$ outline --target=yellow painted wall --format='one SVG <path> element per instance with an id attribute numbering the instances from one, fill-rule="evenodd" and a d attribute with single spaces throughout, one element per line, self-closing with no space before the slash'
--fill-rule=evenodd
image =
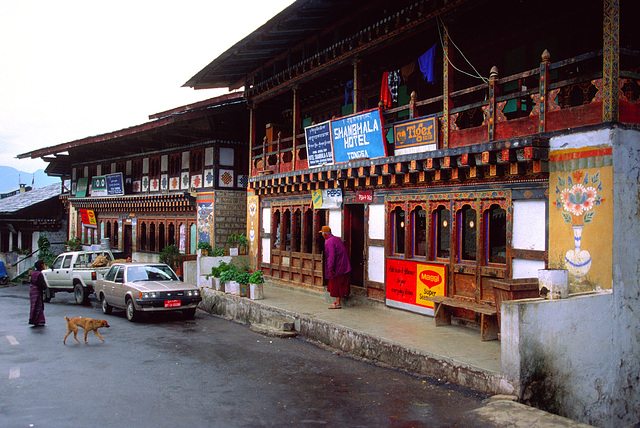
<path id="1" fill-rule="evenodd" d="M 249 246 L 248 250 L 251 268 L 255 269 L 259 268 L 258 258 L 259 252 L 259 228 L 260 224 L 259 217 L 260 209 L 259 200 L 259 196 L 253 195 L 248 195 L 247 200 L 247 234 Z"/>
<path id="2" fill-rule="evenodd" d="M 569 269 L 569 292 L 574 293 L 612 288 L 613 199 L 613 166 L 604 164 L 598 167 L 579 167 L 597 164 L 589 159 L 595 153 L 592 148 L 555 153 L 557 158 L 573 157 L 580 160 L 571 162 L 564 165 L 574 165 L 579 168 L 550 172 L 549 198 L 549 269 Z M 580 233 L 581 226 L 580 252 L 576 252 L 575 228 Z M 575 264 L 584 266 L 575 268 L 565 259 L 570 258 Z M 597 149 L 595 154 L 603 154 Z M 590 266 L 587 265 L 590 257 Z"/>

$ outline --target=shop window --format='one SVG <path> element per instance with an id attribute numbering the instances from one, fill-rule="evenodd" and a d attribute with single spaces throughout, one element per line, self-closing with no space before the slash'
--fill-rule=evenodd
<path id="1" fill-rule="evenodd" d="M 31 250 L 32 246 L 32 231 L 24 232 L 25 231 L 21 232 L 21 244 L 20 248 L 24 251 L 27 250 Z"/>
<path id="2" fill-rule="evenodd" d="M 290 228 L 291 222 L 291 213 L 288 209 L 283 212 L 282 231 L 282 235 L 284 243 L 283 249 L 286 251 L 291 251 L 291 232 Z"/>
<path id="3" fill-rule="evenodd" d="M 105 227 L 105 237 L 111 241 L 111 235 L 112 237 L 111 228 L 111 222 L 109 221 L 107 221 Z"/>
<path id="4" fill-rule="evenodd" d="M 161 251 L 160 252 L 165 248 L 166 244 L 165 226 L 164 223 L 159 223 L 158 228 L 158 251 Z"/>
<path id="5" fill-rule="evenodd" d="M 190 228 L 190 250 L 189 254 L 196 254 L 197 250 L 197 227 L 195 223 L 191 223 Z"/>
<path id="6" fill-rule="evenodd" d="M 132 178 L 134 181 L 141 180 L 143 173 L 143 164 L 142 159 L 136 159 L 132 161 Z"/>
<path id="7" fill-rule="evenodd" d="M 9 245 L 10 233 L 7 231 L 2 231 L 1 235 L 0 236 L 0 251 L 3 252 L 9 252 Z"/>
<path id="8" fill-rule="evenodd" d="M 139 235 L 140 233 L 139 242 L 139 249 L 144 252 L 147 248 L 146 249 L 147 243 L 147 227 L 146 222 L 142 222 L 140 226 L 140 230 Z"/>
<path id="9" fill-rule="evenodd" d="M 313 229 L 313 212 L 310 208 L 304 212 L 304 217 L 303 234 L 304 238 L 303 241 L 304 245 L 303 252 L 308 253 L 312 253 L 313 245 L 313 236 L 314 238 Z"/>
<path id="10" fill-rule="evenodd" d="M 320 254 L 324 252 L 324 241 L 321 237 L 319 233 L 323 226 L 327 224 L 326 214 L 328 210 L 316 210 L 316 228 L 313 233 L 316 251 L 317 254 Z"/>
<path id="11" fill-rule="evenodd" d="M 405 252 L 405 214 L 404 210 L 400 207 L 396 207 L 392 212 L 393 248 L 393 253 L 396 254 L 403 255 Z"/>
<path id="12" fill-rule="evenodd" d="M 103 163 L 101 166 L 101 175 L 107 175 L 111 173 L 111 163 Z"/>
<path id="13" fill-rule="evenodd" d="M 203 169 L 203 149 L 198 149 L 200 150 L 195 150 L 191 151 L 190 160 L 190 171 L 192 174 L 197 173 L 201 173 Z"/>
<path id="14" fill-rule="evenodd" d="M 474 261 L 477 259 L 476 254 L 477 217 L 475 209 L 468 205 L 465 205 L 457 214 L 458 246 L 458 257 L 459 261 Z"/>
<path id="15" fill-rule="evenodd" d="M 181 170 L 181 154 L 179 153 L 175 153 L 170 155 L 169 154 L 168 163 L 168 169 L 169 175 L 173 176 L 177 176 L 180 174 Z"/>
<path id="16" fill-rule="evenodd" d="M 300 252 L 301 247 L 302 229 L 302 217 L 300 209 L 296 209 L 293 214 L 292 235 L 292 251 L 296 252 Z"/>
<path id="17" fill-rule="evenodd" d="M 439 206 L 435 212 L 433 220 L 434 222 L 433 228 L 434 232 L 434 240 L 435 258 L 437 259 L 441 258 L 448 259 L 450 256 L 451 221 L 451 215 L 450 210 L 443 206 Z"/>
<path id="18" fill-rule="evenodd" d="M 419 206 L 414 209 L 412 213 L 413 235 L 413 250 L 414 256 L 422 257 L 426 257 L 426 248 L 427 244 L 426 229 L 426 211 Z"/>
<path id="19" fill-rule="evenodd" d="M 156 251 L 156 227 L 155 223 L 151 222 L 149 229 L 149 251 Z"/>
<path id="20" fill-rule="evenodd" d="M 497 204 L 491 206 L 485 213 L 484 225 L 485 227 L 485 242 L 486 260 L 490 263 L 506 264 L 506 211 Z"/>
<path id="21" fill-rule="evenodd" d="M 173 223 L 169 223 L 168 227 L 167 240 L 168 245 L 176 245 L 175 236 L 175 226 Z"/>
<path id="22" fill-rule="evenodd" d="M 151 157 L 149 161 L 149 176 L 152 178 L 159 178 L 160 176 L 160 170 L 161 162 L 160 157 Z"/>
<path id="23" fill-rule="evenodd" d="M 113 239 L 113 247 L 118 247 L 119 243 L 119 222 L 115 221 L 113 223 L 113 235 L 112 233 Z"/>
<path id="24" fill-rule="evenodd" d="M 278 250 L 280 249 L 281 225 L 280 210 L 275 210 L 273 214 L 272 221 L 272 227 L 271 229 L 272 233 L 271 238 L 272 244 L 272 248 Z"/>

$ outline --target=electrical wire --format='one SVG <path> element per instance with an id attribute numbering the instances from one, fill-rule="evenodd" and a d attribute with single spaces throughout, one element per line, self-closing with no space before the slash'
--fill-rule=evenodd
<path id="1" fill-rule="evenodd" d="M 476 74 L 475 75 L 465 71 L 455 66 L 448 56 L 448 54 L 445 50 L 441 32 L 440 25 L 444 25 L 441 21 L 440 17 L 437 18 L 438 22 L 437 24 L 438 29 L 439 37 L 443 53 L 447 60 L 450 65 L 456 70 L 461 73 L 473 78 L 477 78 L 481 80 L 486 83 L 488 82 L 488 79 L 480 74 L 477 70 L 455 43 L 448 35 L 448 39 L 453 45 L 460 54 L 464 60 L 468 63 Z"/>

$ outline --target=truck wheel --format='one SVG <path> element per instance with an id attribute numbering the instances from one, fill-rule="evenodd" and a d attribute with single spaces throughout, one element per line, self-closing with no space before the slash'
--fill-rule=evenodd
<path id="1" fill-rule="evenodd" d="M 43 294 L 43 298 L 44 302 L 50 302 L 50 300 L 54 297 L 54 293 L 51 289 L 47 287 L 44 292 Z"/>
<path id="2" fill-rule="evenodd" d="M 104 314 L 111 314 L 112 310 L 112 306 L 108 304 L 105 296 L 102 296 L 102 310 Z"/>
<path id="3" fill-rule="evenodd" d="M 127 319 L 132 322 L 136 322 L 139 318 L 138 312 L 135 307 L 133 300 L 129 298 L 126 303 L 126 307 L 125 310 Z"/>
<path id="4" fill-rule="evenodd" d="M 6 285 L 8 282 L 8 278 L 9 277 L 5 276 L 1 278 L 0 279 L 0 285 Z"/>
<path id="5" fill-rule="evenodd" d="M 80 283 L 76 283 L 74 287 L 74 293 L 76 301 L 76 303 L 82 305 L 86 305 L 88 302 L 88 294 L 84 287 Z"/>

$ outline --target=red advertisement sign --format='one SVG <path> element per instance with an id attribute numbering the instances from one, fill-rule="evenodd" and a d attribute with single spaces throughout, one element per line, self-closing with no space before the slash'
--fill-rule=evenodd
<path id="1" fill-rule="evenodd" d="M 92 227 L 97 227 L 97 224 L 95 215 L 93 210 L 81 209 L 80 208 L 80 212 L 83 226 Z"/>
<path id="2" fill-rule="evenodd" d="M 386 274 L 386 296 L 388 305 L 432 315 L 433 303 L 428 297 L 437 296 L 443 296 L 445 291 L 446 275 L 446 269 L 444 265 L 424 263 L 403 260 L 387 259 Z M 432 311 L 427 311 L 419 308 L 427 308 Z"/>

